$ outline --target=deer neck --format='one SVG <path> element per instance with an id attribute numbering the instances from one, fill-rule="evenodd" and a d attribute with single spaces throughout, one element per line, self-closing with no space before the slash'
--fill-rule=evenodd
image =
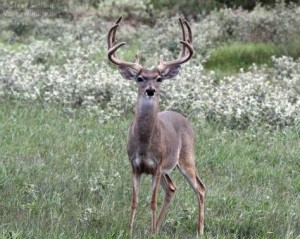
<path id="1" fill-rule="evenodd" d="M 149 146 L 150 142 L 152 138 L 157 132 L 158 128 L 157 115 L 159 111 L 159 108 L 158 97 L 154 98 L 156 99 L 148 99 L 144 97 L 139 97 L 138 99 L 134 123 L 134 134 L 136 135 L 140 148 L 141 154 L 144 150 L 145 152 Z"/>

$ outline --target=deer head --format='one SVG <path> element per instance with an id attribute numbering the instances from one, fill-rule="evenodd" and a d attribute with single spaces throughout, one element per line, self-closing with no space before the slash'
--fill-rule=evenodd
<path id="1" fill-rule="evenodd" d="M 190 26 L 188 22 L 179 18 L 179 22 L 182 30 L 183 38 L 180 42 L 182 45 L 181 51 L 178 59 L 170 61 L 163 61 L 162 56 L 158 66 L 153 69 L 147 69 L 141 66 L 139 62 L 139 58 L 136 54 L 136 58 L 135 62 L 128 62 L 121 60 L 116 57 L 116 51 L 121 47 L 127 43 L 123 42 L 116 44 L 116 32 L 123 17 L 120 17 L 116 22 L 114 26 L 110 28 L 108 35 L 108 57 L 111 62 L 119 66 L 120 73 L 125 79 L 130 80 L 135 80 L 138 84 L 138 95 L 146 97 L 148 99 L 153 99 L 157 95 L 159 95 L 159 87 L 161 82 L 166 79 L 170 79 L 175 77 L 178 73 L 180 69 L 180 65 L 190 60 L 193 55 L 194 51 L 192 44 L 192 34 Z M 186 38 L 186 33 L 184 27 L 186 27 L 188 34 L 188 38 Z"/>

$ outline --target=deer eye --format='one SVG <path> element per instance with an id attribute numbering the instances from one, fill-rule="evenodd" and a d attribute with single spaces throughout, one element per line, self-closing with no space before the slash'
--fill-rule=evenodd
<path id="1" fill-rule="evenodd" d="M 156 82 L 162 82 L 162 78 L 160 77 L 159 76 L 156 80 L 158 81 Z"/>
<path id="2" fill-rule="evenodd" d="M 138 76 L 137 78 L 137 82 L 143 82 L 144 80 L 142 76 Z"/>

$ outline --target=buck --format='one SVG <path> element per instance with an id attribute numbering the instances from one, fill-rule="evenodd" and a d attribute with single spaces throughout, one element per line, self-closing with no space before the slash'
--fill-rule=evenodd
<path id="1" fill-rule="evenodd" d="M 155 68 L 151 70 L 141 67 L 137 54 L 135 62 L 128 62 L 121 60 L 116 57 L 116 51 L 126 43 L 124 42 L 116 44 L 116 32 L 122 17 L 120 17 L 115 24 L 110 29 L 108 35 L 108 57 L 111 62 L 119 66 L 120 73 L 125 79 L 137 82 L 138 90 L 137 102 L 135 116 L 128 133 L 127 150 L 128 155 L 132 168 L 132 179 L 133 185 L 132 192 L 131 211 L 129 225 L 131 235 L 139 196 L 141 175 L 145 173 L 152 175 L 152 194 L 151 199 L 152 221 L 151 233 L 155 234 L 161 225 L 167 209 L 176 190 L 176 187 L 169 175 L 177 166 L 187 180 L 196 194 L 199 206 L 198 217 L 197 235 L 202 235 L 204 226 L 204 207 L 205 187 L 198 175 L 195 164 L 194 149 L 194 135 L 192 127 L 188 120 L 183 116 L 177 112 L 169 111 L 159 112 L 160 85 L 164 80 L 173 78 L 178 74 L 181 65 L 191 59 L 194 52 L 192 44 L 192 32 L 189 23 L 185 20 L 179 19 L 182 32 L 183 38 L 180 42 L 182 45 L 180 55 L 178 59 L 165 62 L 161 57 L 160 64 Z M 157 202 L 157 196 L 159 183 L 165 192 L 164 201 L 158 217 L 156 216 Z M 186 30 L 188 34 L 186 38 Z"/>

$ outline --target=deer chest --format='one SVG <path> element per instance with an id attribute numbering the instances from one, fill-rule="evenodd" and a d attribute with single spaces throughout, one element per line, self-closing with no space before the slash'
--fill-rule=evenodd
<path id="1" fill-rule="evenodd" d="M 134 170 L 140 173 L 153 174 L 156 172 L 157 168 L 157 162 L 155 158 L 148 155 L 142 155 L 136 154 L 136 155 L 131 161 L 132 166 Z"/>

